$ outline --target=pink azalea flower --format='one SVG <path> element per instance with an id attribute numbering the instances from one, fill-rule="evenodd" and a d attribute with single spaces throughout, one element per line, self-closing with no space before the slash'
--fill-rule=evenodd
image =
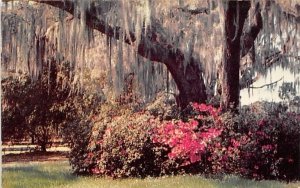
<path id="1" fill-rule="evenodd" d="M 198 126 L 198 121 L 194 120 L 191 120 L 189 123 L 192 129 L 196 129 Z"/>
<path id="2" fill-rule="evenodd" d="M 193 163 L 197 162 L 201 160 L 201 157 L 200 156 L 195 154 L 191 154 L 190 156 L 190 160 L 192 164 Z"/>
<path id="3" fill-rule="evenodd" d="M 92 173 L 95 174 L 100 174 L 100 171 L 98 167 L 96 167 L 92 169 Z"/>

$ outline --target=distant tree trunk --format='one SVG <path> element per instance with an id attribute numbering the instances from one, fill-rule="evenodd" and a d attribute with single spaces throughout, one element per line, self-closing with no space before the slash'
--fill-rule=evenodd
<path id="1" fill-rule="evenodd" d="M 31 144 L 34 144 L 35 142 L 35 138 L 33 134 L 31 136 Z"/>
<path id="2" fill-rule="evenodd" d="M 223 109 L 236 108 L 239 103 L 239 94 L 240 90 L 239 85 L 239 76 L 240 60 L 240 56 L 241 44 L 240 46 L 241 39 L 244 23 L 248 15 L 248 13 L 251 4 L 250 1 L 229 1 L 227 10 L 225 12 L 225 35 L 224 60 L 222 64 L 222 89 L 221 106 Z"/>
<path id="3" fill-rule="evenodd" d="M 41 146 L 41 150 L 42 152 L 46 152 L 46 145 L 48 144 L 44 143 L 40 143 L 42 144 L 39 146 Z"/>
<path id="4" fill-rule="evenodd" d="M 38 147 L 39 145 L 42 152 L 46 152 L 47 148 L 47 142 L 42 139 L 41 141 L 41 138 L 37 138 L 37 140 L 36 145 L 37 143 Z"/>

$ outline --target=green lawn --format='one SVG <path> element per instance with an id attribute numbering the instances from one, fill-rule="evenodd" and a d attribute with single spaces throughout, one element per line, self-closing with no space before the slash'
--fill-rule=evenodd
<path id="1" fill-rule="evenodd" d="M 208 179 L 196 176 L 185 176 L 167 177 L 157 178 L 135 179 L 130 179 L 116 180 L 100 178 L 86 177 L 79 177 L 71 174 L 70 168 L 67 162 L 42 162 L 38 163 L 22 163 L 6 164 L 2 166 L 3 170 L 3 175 L 2 179 L 3 183 L 2 188 L 49 188 L 54 187 L 63 188 L 68 187 L 73 188 L 191 188 L 196 187 L 194 188 L 227 187 L 229 188 L 234 187 L 260 187 L 264 188 L 269 187 L 293 187 L 297 188 L 300 187 L 300 183 L 287 184 L 282 182 L 274 181 L 255 181 L 238 178 L 233 176 L 229 176 L 222 181 L 218 180 Z"/>

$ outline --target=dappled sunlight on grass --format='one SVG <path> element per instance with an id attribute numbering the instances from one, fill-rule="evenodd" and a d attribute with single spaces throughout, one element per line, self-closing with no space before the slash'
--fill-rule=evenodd
<path id="1" fill-rule="evenodd" d="M 208 179 L 197 176 L 182 176 L 138 179 L 127 179 L 115 180 L 106 178 L 84 177 L 80 177 L 73 174 L 67 161 L 61 162 L 47 162 L 23 163 L 3 164 L 3 188 L 48 188 L 52 187 L 65 188 L 135 188 L 174 188 L 172 187 L 181 188 L 214 188 L 225 187 L 223 188 L 240 187 L 254 187 L 252 188 L 261 187 L 263 188 L 268 187 L 272 187 L 276 188 L 285 187 L 297 188 L 300 187 L 300 183 L 294 183 L 288 184 L 276 181 L 261 181 L 247 180 L 233 176 L 227 176 L 222 180 Z"/>

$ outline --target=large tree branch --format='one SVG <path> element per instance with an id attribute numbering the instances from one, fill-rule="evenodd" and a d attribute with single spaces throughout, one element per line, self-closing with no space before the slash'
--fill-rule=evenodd
<path id="1" fill-rule="evenodd" d="M 170 44 L 166 43 L 163 35 L 164 31 L 162 27 L 159 22 L 152 18 L 151 21 L 151 26 L 148 27 L 147 32 L 142 32 L 139 44 L 138 43 L 137 51 L 139 55 L 148 59 L 152 61 L 160 62 L 166 64 L 174 63 L 178 64 L 183 63 L 184 59 L 184 54 L 180 49 L 176 49 Z M 118 40 L 124 40 L 124 42 L 130 45 L 137 45 L 133 43 L 136 41 L 135 33 L 129 31 L 129 36 L 123 36 L 124 31 L 121 27 L 117 26 L 112 26 L 108 24 L 105 20 L 104 14 L 109 3 L 117 3 L 112 1 L 102 1 L 97 4 L 93 3 L 90 8 L 86 13 L 86 21 L 87 25 L 91 28 L 99 31 L 109 37 L 114 38 Z M 81 12 L 75 15 L 76 7 L 73 1 L 69 0 L 57 0 L 53 1 L 45 0 L 29 0 L 35 2 L 42 3 L 56 7 L 76 16 L 80 16 Z M 199 61 L 192 57 L 192 61 Z M 11 0 L 4 0 L 9 1 Z"/>
<path id="2" fill-rule="evenodd" d="M 248 21 L 246 21 L 246 24 L 244 27 L 243 32 L 241 39 L 241 58 L 245 56 L 254 45 L 254 42 L 259 33 L 263 26 L 262 18 L 259 8 L 260 10 L 260 6 L 259 3 L 260 2 L 256 3 L 255 7 L 253 7 L 249 10 L 249 14 Z M 251 24 L 247 24 L 247 23 L 249 23 Z"/>

